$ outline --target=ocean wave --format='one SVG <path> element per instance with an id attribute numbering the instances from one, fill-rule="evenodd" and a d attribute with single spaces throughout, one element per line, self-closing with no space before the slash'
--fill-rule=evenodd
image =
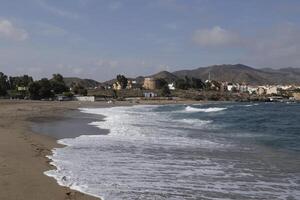
<path id="1" fill-rule="evenodd" d="M 212 123 L 212 122 L 211 120 L 207 120 L 193 119 L 180 119 L 182 120 L 177 120 L 178 122 L 182 122 L 190 125 L 201 126 L 206 125 Z"/>
<path id="2" fill-rule="evenodd" d="M 189 106 L 188 105 L 185 109 L 186 112 L 217 112 L 222 111 L 227 109 L 228 108 L 217 107 L 201 108 L 197 108 Z"/>
<path id="3" fill-rule="evenodd" d="M 260 105 L 257 103 L 253 104 L 242 105 L 245 107 L 250 107 Z"/>
<path id="4" fill-rule="evenodd" d="M 55 178 L 59 184 L 89 194 L 110 200 L 129 199 L 172 199 L 176 200 L 187 199 L 223 199 L 231 195 L 237 199 L 284 199 L 288 197 L 299 199 L 297 176 L 283 174 L 276 169 L 268 171 L 270 165 L 259 162 L 260 155 L 254 158 L 253 149 L 245 150 L 248 146 L 240 147 L 230 140 L 218 139 L 220 134 L 211 132 L 212 127 L 219 125 L 218 120 L 212 117 L 204 118 L 199 112 L 218 112 L 226 109 L 235 110 L 230 105 L 208 108 L 192 105 L 180 105 L 173 108 L 167 107 L 149 107 L 141 106 L 105 108 L 97 108 L 79 109 L 83 112 L 97 114 L 105 116 L 104 120 L 90 122 L 89 125 L 103 129 L 107 129 L 111 132 L 106 135 L 85 135 L 73 138 L 59 140 L 58 143 L 67 145 L 63 148 L 53 149 L 53 155 L 48 157 L 57 168 L 44 173 Z M 236 135 L 230 135 L 226 134 L 226 138 L 232 138 L 236 139 Z M 269 178 L 271 172 L 276 176 Z M 246 159 L 249 151 L 250 158 Z"/>

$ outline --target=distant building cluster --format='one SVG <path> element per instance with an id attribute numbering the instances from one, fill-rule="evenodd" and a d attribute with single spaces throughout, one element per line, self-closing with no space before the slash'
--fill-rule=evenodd
<path id="1" fill-rule="evenodd" d="M 293 94 L 295 97 L 295 99 L 300 99 L 298 91 L 300 91 L 300 86 L 290 85 L 263 85 L 257 86 L 244 83 L 220 82 L 208 79 L 204 82 L 206 86 L 206 89 L 211 90 L 224 92 L 241 93 L 247 93 L 251 95 L 266 96 L 277 95 L 281 95 L 288 92 Z M 142 83 L 139 83 L 135 80 L 128 80 L 127 83 L 126 89 L 138 89 L 151 90 L 155 90 L 159 89 L 159 80 L 155 78 L 151 77 L 146 77 Z M 121 90 L 123 85 L 117 81 L 111 86 L 106 86 L 107 89 Z M 177 90 L 176 86 L 175 81 L 167 84 L 169 90 Z M 145 93 L 145 97 L 154 97 L 157 95 L 150 93 Z"/>
<path id="2" fill-rule="evenodd" d="M 225 87 L 227 91 L 234 92 L 247 93 L 251 94 L 264 95 L 279 95 L 283 93 L 281 92 L 291 92 L 300 89 L 300 86 L 290 85 L 269 85 L 253 86 L 245 84 L 231 83 L 222 83 Z"/>

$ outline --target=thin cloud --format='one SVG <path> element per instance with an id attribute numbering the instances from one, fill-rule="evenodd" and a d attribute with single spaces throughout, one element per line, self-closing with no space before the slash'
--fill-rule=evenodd
<path id="1" fill-rule="evenodd" d="M 11 21 L 4 19 L 0 20 L 0 38 L 2 38 L 10 40 L 19 41 L 23 41 L 29 38 L 27 31 L 21 28 L 15 26 Z"/>
<path id="2" fill-rule="evenodd" d="M 243 59 L 256 65 L 265 66 L 275 67 L 282 66 L 293 66 L 298 67 L 300 64 L 300 28 L 293 24 L 282 24 L 274 28 L 270 28 L 262 33 L 256 35 L 252 38 L 248 38 L 248 42 L 245 47 L 248 52 L 247 57 Z"/>
<path id="3" fill-rule="evenodd" d="M 68 31 L 63 28 L 49 24 L 45 23 L 36 23 L 36 24 L 38 31 L 39 34 L 44 36 L 57 37 L 62 37 L 67 35 L 68 33 Z"/>
<path id="4" fill-rule="evenodd" d="M 109 10 L 114 11 L 118 10 L 124 5 L 119 1 L 113 1 L 115 2 L 110 2 L 108 6 Z"/>
<path id="5" fill-rule="evenodd" d="M 81 17 L 76 13 L 72 12 L 58 8 L 49 4 L 48 4 L 46 0 L 36 0 L 37 3 L 45 10 L 57 16 L 58 16 L 71 19 L 78 19 Z"/>
<path id="6" fill-rule="evenodd" d="M 240 42 L 240 38 L 238 34 L 235 33 L 222 28 L 218 26 L 216 26 L 210 29 L 200 29 L 195 31 L 192 38 L 194 42 L 195 43 L 200 46 L 205 47 L 212 47 L 229 46 L 238 44 Z"/>

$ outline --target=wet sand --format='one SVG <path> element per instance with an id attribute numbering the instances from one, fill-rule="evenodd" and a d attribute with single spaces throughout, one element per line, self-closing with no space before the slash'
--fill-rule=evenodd
<path id="1" fill-rule="evenodd" d="M 7 200 L 63 200 L 67 199 L 72 200 L 91 200 L 98 199 L 81 193 L 73 191 L 68 188 L 59 186 L 55 180 L 44 175 L 43 172 L 50 169 L 49 160 L 44 156 L 51 154 L 51 149 L 59 146 L 54 138 L 41 134 L 35 134 L 31 131 L 32 119 L 53 120 L 54 118 L 61 119 L 67 111 L 71 111 L 84 105 L 86 107 L 91 105 L 87 103 L 85 104 L 77 102 L 42 102 L 20 101 L 5 101 L 1 100 L 0 103 L 0 199 Z M 104 103 L 98 103 L 97 107 L 108 106 Z"/>
<path id="2" fill-rule="evenodd" d="M 65 113 L 60 117 L 37 117 L 31 119 L 32 123 L 32 130 L 34 133 L 43 134 L 52 137 L 56 139 L 73 138 L 77 137 L 81 135 L 99 135 L 108 134 L 110 130 L 102 130 L 96 127 L 88 125 L 91 122 L 104 120 L 104 116 L 94 115 L 82 113 L 77 110 L 72 110 Z"/>

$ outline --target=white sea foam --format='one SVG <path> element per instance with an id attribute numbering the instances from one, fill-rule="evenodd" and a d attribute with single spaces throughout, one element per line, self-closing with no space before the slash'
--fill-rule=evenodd
<path id="1" fill-rule="evenodd" d="M 129 199 L 141 199 L 145 200 L 160 199 L 164 200 L 169 199 L 179 200 L 184 199 L 189 199 L 193 200 L 200 199 L 227 199 L 222 195 L 228 195 L 228 191 L 240 199 L 252 198 L 273 199 L 291 194 L 295 197 L 300 197 L 299 193 L 290 188 L 289 180 L 281 179 L 268 183 L 255 177 L 260 171 L 247 170 L 248 165 L 253 161 L 248 162 L 237 170 L 234 164 L 240 165 L 244 164 L 236 161 L 229 161 L 221 157 L 216 159 L 219 154 L 213 155 L 214 151 L 228 150 L 228 144 L 217 142 L 212 137 L 204 138 L 190 138 L 187 131 L 182 128 L 192 126 L 200 130 L 214 121 L 189 118 L 179 119 L 172 118 L 172 114 L 165 112 L 154 112 L 155 106 L 138 106 L 134 107 L 125 107 L 90 109 L 81 109 L 81 112 L 105 115 L 105 121 L 95 121 L 89 125 L 111 130 L 108 135 L 81 136 L 73 139 L 63 139 L 58 142 L 67 146 L 53 150 L 53 155 L 49 157 L 57 168 L 44 173 L 55 178 L 59 184 L 89 194 L 110 200 Z M 209 151 L 210 158 L 204 153 Z M 284 189 L 279 190 L 277 184 Z M 243 179 L 251 179 L 246 181 Z"/>
<path id="2" fill-rule="evenodd" d="M 242 105 L 245 107 L 250 107 L 260 105 L 256 103 L 252 104 Z"/>
<path id="3" fill-rule="evenodd" d="M 190 125 L 197 127 L 206 127 L 207 125 L 212 123 L 212 120 L 203 120 L 191 118 L 187 118 L 185 119 L 177 120 L 175 121 L 181 122 L 185 124 Z"/>
<path id="4" fill-rule="evenodd" d="M 190 112 L 217 112 L 222 111 L 228 109 L 226 108 L 213 107 L 205 108 L 198 108 L 190 106 L 187 106 L 185 109 L 185 111 Z"/>

